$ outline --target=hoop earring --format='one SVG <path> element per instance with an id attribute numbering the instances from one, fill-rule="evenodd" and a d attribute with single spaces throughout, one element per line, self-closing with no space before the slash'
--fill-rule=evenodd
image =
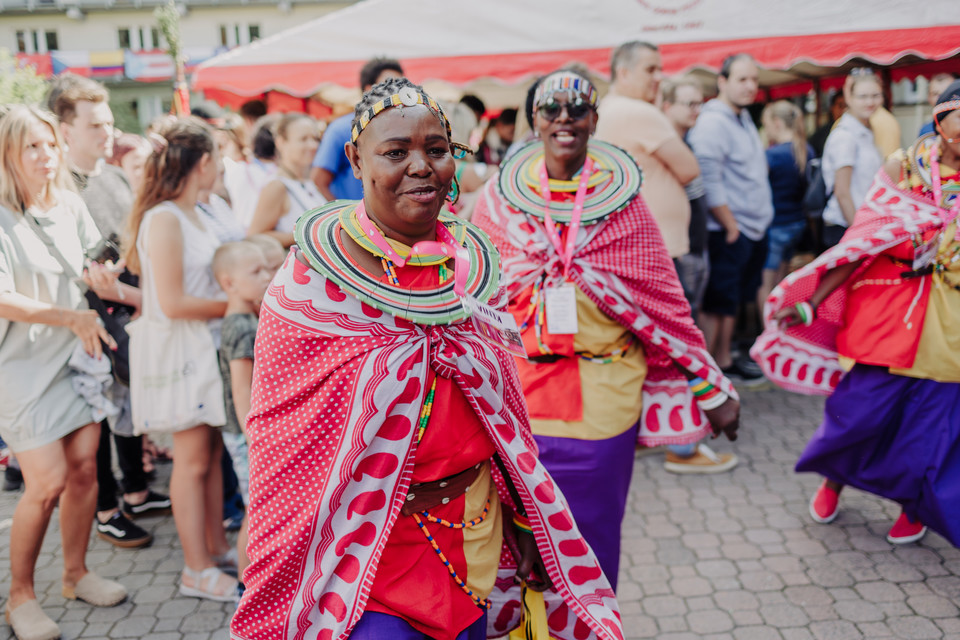
<path id="1" fill-rule="evenodd" d="M 455 174 L 446 198 L 451 206 L 456 205 L 459 200 L 461 192 L 459 183 L 457 178 Z"/>

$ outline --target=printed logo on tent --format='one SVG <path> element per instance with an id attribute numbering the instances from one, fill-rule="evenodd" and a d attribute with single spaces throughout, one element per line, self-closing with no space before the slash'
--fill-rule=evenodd
<path id="1" fill-rule="evenodd" d="M 666 15 L 675 15 L 692 9 L 703 2 L 700 0 L 636 0 L 640 5 L 656 13 Z"/>

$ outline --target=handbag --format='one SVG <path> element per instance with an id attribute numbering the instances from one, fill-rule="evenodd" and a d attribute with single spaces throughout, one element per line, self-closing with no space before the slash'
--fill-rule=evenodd
<path id="1" fill-rule="evenodd" d="M 201 320 L 173 320 L 151 317 L 145 314 L 130 323 L 127 328 L 130 335 L 131 377 L 130 387 L 132 415 L 135 436 L 153 432 L 175 432 L 202 424 L 221 426 L 226 422 L 222 384 L 213 337 L 206 322 Z"/>
<path id="2" fill-rule="evenodd" d="M 141 316 L 127 325 L 130 341 L 130 385 L 132 416 L 135 436 L 153 432 L 175 432 L 203 424 L 220 427 L 226 423 L 225 404 L 216 348 L 212 334 L 205 320 L 168 319 L 160 312 L 149 260 L 143 260 L 141 266 Z M 140 255 L 146 256 L 146 233 L 150 221 L 145 217 L 137 243 Z"/>
<path id="3" fill-rule="evenodd" d="M 40 226 L 36 219 L 24 209 L 22 213 L 29 227 L 45 245 L 49 253 L 60 265 L 67 277 L 71 278 L 86 298 L 90 309 L 96 311 L 106 330 L 113 338 L 117 345 L 117 349 L 111 349 L 104 343 L 103 354 L 109 359 L 113 375 L 116 381 L 128 387 L 130 383 L 129 352 L 129 337 L 124 325 L 115 316 L 111 314 L 103 300 L 93 291 L 86 284 L 56 246 L 53 240 Z"/>

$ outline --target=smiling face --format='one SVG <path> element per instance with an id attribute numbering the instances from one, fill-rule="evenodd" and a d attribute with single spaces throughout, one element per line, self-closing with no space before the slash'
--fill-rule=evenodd
<path id="1" fill-rule="evenodd" d="M 455 165 L 445 127 L 434 113 L 423 104 L 410 107 L 391 108 L 374 117 L 363 130 L 355 145 L 348 143 L 345 149 L 356 177 L 363 181 L 364 201 L 368 214 L 388 236 L 407 244 L 424 239 L 433 239 L 436 222 L 455 174 Z"/>
<path id="2" fill-rule="evenodd" d="M 537 108 L 534 113 L 534 130 L 543 142 L 548 173 L 552 179 L 568 179 L 582 167 L 586 157 L 588 141 L 595 130 L 598 116 L 596 110 L 589 108 L 579 117 L 572 116 L 568 107 L 571 96 L 568 92 L 560 91 L 545 99 L 547 103 L 554 102 L 562 107 L 558 116 L 552 121 Z"/>
<path id="3" fill-rule="evenodd" d="M 35 119 L 30 125 L 20 153 L 18 172 L 26 193 L 33 195 L 41 192 L 55 179 L 60 161 L 60 151 L 53 132 L 47 124 Z"/>

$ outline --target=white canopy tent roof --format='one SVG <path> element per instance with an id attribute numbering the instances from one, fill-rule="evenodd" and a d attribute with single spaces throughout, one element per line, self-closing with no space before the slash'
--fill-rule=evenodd
<path id="1" fill-rule="evenodd" d="M 407 76 L 416 82 L 439 81 L 463 87 L 478 82 L 513 84 L 572 62 L 580 62 L 598 74 L 608 74 L 610 49 L 625 41 L 640 39 L 660 45 L 667 74 L 698 68 L 716 71 L 725 56 L 739 51 L 751 52 L 763 68 L 762 85 L 771 86 L 827 75 L 855 59 L 879 65 L 942 60 L 960 53 L 960 12 L 951 0 L 928 0 L 907 7 L 901 0 L 763 0 L 483 0 L 364 0 L 349 7 L 215 57 L 199 66 L 193 78 L 196 89 L 217 89 L 251 97 L 274 89 L 300 97 L 308 97 L 331 85 L 356 89 L 359 68 L 371 57 L 382 55 L 401 60 Z"/>

